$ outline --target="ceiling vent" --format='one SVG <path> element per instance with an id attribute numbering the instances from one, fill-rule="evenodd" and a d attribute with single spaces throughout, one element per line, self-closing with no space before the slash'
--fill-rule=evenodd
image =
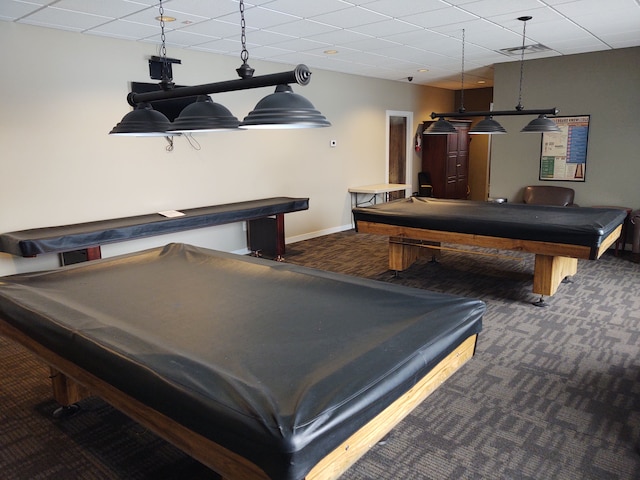
<path id="1" fill-rule="evenodd" d="M 540 44 L 534 44 L 530 45 L 520 46 L 515 47 L 507 48 L 499 50 L 500 53 L 505 54 L 511 56 L 520 56 L 522 52 L 525 54 L 545 52 L 551 50 L 550 48 L 544 45 Z"/>

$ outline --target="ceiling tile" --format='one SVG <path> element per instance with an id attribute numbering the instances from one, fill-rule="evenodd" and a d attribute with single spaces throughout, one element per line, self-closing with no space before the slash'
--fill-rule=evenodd
<path id="1" fill-rule="evenodd" d="M 282 12 L 304 18 L 308 18 L 329 12 L 332 12 L 349 8 L 351 4 L 338 0 L 307 1 L 293 0 L 274 0 L 262 6 L 275 11 Z"/>
<path id="2" fill-rule="evenodd" d="M 0 4 L 0 19 L 9 21 L 13 21 L 33 12 L 43 7 L 41 5 L 10 0 L 3 0 Z"/>
<path id="3" fill-rule="evenodd" d="M 159 43 L 161 31 L 159 26 L 146 25 L 123 20 L 114 20 L 91 30 L 88 33 L 104 36 L 112 36 L 118 38 L 137 40 L 152 36 L 156 36 Z"/>
<path id="4" fill-rule="evenodd" d="M 129 2 L 122 0 L 109 0 L 108 2 L 103 0 L 60 0 L 53 5 L 57 8 L 83 13 L 107 17 L 112 19 L 119 18 L 147 9 L 149 7 L 136 3 Z M 157 10 L 155 15 L 158 15 Z"/>
<path id="5" fill-rule="evenodd" d="M 366 4 L 365 8 L 384 14 L 393 18 L 399 18 L 416 15 L 421 13 L 450 8 L 449 4 L 440 0 L 422 0 L 418 1 L 412 0 L 376 0 Z"/>
<path id="6" fill-rule="evenodd" d="M 465 70 L 483 72 L 477 75 L 490 75 L 495 63 L 517 61 L 519 57 L 502 54 L 499 49 L 521 46 L 524 23 L 516 19 L 523 15 L 532 15 L 533 19 L 526 23 L 526 44 L 541 43 L 552 50 L 537 54 L 525 54 L 528 59 L 640 46 L 640 4 L 638 0 L 425 0 L 245 0 L 247 44 L 255 56 L 276 62 L 305 63 L 310 67 L 404 81 L 417 66 L 428 66 L 429 72 L 413 73 L 414 83 L 451 88 L 461 70 L 463 28 L 465 33 Z M 0 0 L 0 21 L 11 21 L 123 39 L 159 44 L 158 0 Z M 163 0 L 165 14 L 176 17 L 176 22 L 165 22 L 167 45 L 239 57 L 240 46 L 240 10 L 238 0 Z M 340 54 L 331 56 L 323 52 L 330 49 L 338 50 Z"/>
<path id="7" fill-rule="evenodd" d="M 323 23 L 346 29 L 390 19 L 388 16 L 373 12 L 369 10 L 356 6 L 347 9 L 314 16 L 310 19 Z"/>
<path id="8" fill-rule="evenodd" d="M 96 27 L 111 20 L 111 18 L 97 15 L 83 13 L 60 9 L 53 7 L 47 7 L 37 11 L 21 20 L 21 23 L 59 28 L 74 31 L 82 31 Z"/>

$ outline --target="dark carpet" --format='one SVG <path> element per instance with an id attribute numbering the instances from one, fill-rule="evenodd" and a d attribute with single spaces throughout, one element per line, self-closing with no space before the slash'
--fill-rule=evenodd
<path id="1" fill-rule="evenodd" d="M 436 291 L 480 298 L 488 305 L 475 357 L 441 386 L 394 430 L 383 444 L 377 445 L 342 477 L 346 480 L 381 479 L 640 479 L 640 266 L 626 254 L 619 257 L 607 252 L 599 261 L 580 261 L 573 283 L 563 284 L 544 309 L 530 305 L 539 296 L 532 294 L 533 255 L 464 247 L 466 252 L 445 251 L 437 264 L 423 259 L 396 277 L 387 268 L 387 238 L 348 231 L 287 245 L 287 262 Z M 51 399 L 47 368 L 21 347 L 0 336 L 0 479 L 217 479 L 216 475 L 95 397 L 81 402 L 82 412 L 63 421 L 51 418 L 56 405 Z"/>

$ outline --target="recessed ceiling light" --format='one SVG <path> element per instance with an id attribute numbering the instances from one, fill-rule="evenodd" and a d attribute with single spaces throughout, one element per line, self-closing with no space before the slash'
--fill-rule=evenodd
<path id="1" fill-rule="evenodd" d="M 338 53 L 338 51 L 336 50 L 325 50 L 324 53 L 330 55 L 334 55 Z"/>
<path id="2" fill-rule="evenodd" d="M 421 73 L 428 72 L 429 70 L 425 68 L 420 68 L 422 69 L 418 69 L 417 72 Z"/>
<path id="3" fill-rule="evenodd" d="M 158 16 L 154 18 L 158 21 L 171 22 L 176 21 L 176 18 L 174 17 L 164 15 L 162 16 Z"/>

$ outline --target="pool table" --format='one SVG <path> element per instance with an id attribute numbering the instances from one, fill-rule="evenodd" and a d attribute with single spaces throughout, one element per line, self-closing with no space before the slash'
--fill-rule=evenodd
<path id="1" fill-rule="evenodd" d="M 22 343 L 51 366 L 55 398 L 63 405 L 73 404 L 89 394 L 97 395 L 228 479 L 267 479 L 288 480 L 337 478 L 474 354 L 485 306 L 481 301 L 336 274 L 259 258 L 229 254 L 182 244 L 170 244 L 165 247 L 67 266 L 49 271 L 0 277 L 0 333 Z"/>
<path id="2" fill-rule="evenodd" d="M 427 197 L 412 197 L 383 204 L 352 209 L 357 232 L 385 235 L 390 236 L 389 251 L 389 269 L 396 271 L 405 270 L 420 257 L 429 254 L 438 254 L 441 243 L 457 244 L 527 252 L 535 254 L 533 292 L 545 296 L 554 295 L 564 278 L 576 274 L 578 259 L 596 260 L 619 238 L 626 213 L 618 209 L 573 207 L 564 207 L 438 199 Z"/>

